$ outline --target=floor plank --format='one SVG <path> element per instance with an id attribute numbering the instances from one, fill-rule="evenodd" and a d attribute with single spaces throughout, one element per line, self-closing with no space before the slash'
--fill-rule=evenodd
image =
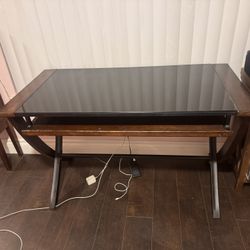
<path id="1" fill-rule="evenodd" d="M 155 164 L 155 190 L 153 222 L 153 226 L 152 245 L 154 250 L 168 249 L 177 250 L 182 249 L 181 236 L 181 230 L 179 209 L 176 178 L 177 172 L 175 168 L 171 168 L 173 162 L 169 162 L 169 167 L 163 167 L 162 164 Z"/>
<path id="2" fill-rule="evenodd" d="M 123 243 L 122 250 L 150 250 L 151 248 L 151 243 L 152 223 L 152 219 L 148 218 L 131 217 L 127 217 L 126 222 L 126 224 L 124 234 L 124 238 Z"/>
<path id="3" fill-rule="evenodd" d="M 249 238 L 250 233 L 250 229 L 249 224 L 250 224 L 250 220 L 238 220 L 238 224 L 240 229 L 243 240 L 243 241 L 245 248 L 245 249 L 250 250 L 250 236 Z"/>
<path id="4" fill-rule="evenodd" d="M 126 218 L 127 196 L 119 200 L 115 200 L 116 197 L 120 195 L 120 193 L 117 193 L 114 189 L 114 185 L 118 182 L 122 182 L 126 183 L 128 180 L 128 178 L 123 176 L 122 174 L 118 172 L 118 163 L 114 166 L 113 166 L 109 182 L 109 184 L 102 211 L 97 231 L 95 237 L 95 241 L 91 249 L 102 250 L 108 249 L 113 250 L 121 249 L 122 242 L 123 238 L 123 232 Z"/>
<path id="5" fill-rule="evenodd" d="M 232 250 L 243 250 L 245 246 L 243 246 L 239 229 L 233 213 L 232 207 L 228 195 L 228 190 L 225 188 L 220 188 L 219 193 L 220 201 L 221 219 L 212 219 L 211 198 L 211 193 L 209 187 L 203 188 L 203 192 L 205 199 L 206 205 L 206 209 L 208 212 L 208 216 L 211 233 L 213 244 L 215 250 L 225 250 L 223 249 Z"/>
<path id="6" fill-rule="evenodd" d="M 197 167 L 199 162 L 195 162 L 195 164 L 190 164 L 187 162 L 180 166 L 180 169 L 177 173 L 177 185 L 179 197 L 180 215 L 181 220 L 182 236 L 182 244 L 183 250 L 190 250 L 194 249 L 198 250 L 213 249 L 211 239 L 204 202 L 202 197 L 201 186 L 199 178 L 199 168 Z"/>
<path id="7" fill-rule="evenodd" d="M 128 200 L 127 212 L 127 216 L 133 216 L 152 217 L 153 215 L 153 211 L 154 189 L 154 165 L 150 159 L 144 158 L 146 159 L 139 159 L 141 158 L 137 159 L 139 167 L 141 172 L 141 176 L 132 179 L 129 191 Z"/>
<path id="8" fill-rule="evenodd" d="M 232 189 L 232 188 L 227 190 L 229 190 L 230 198 L 232 205 L 234 213 L 236 219 L 247 220 L 250 218 L 250 187 L 248 186 L 244 186 L 241 192 L 238 192 Z"/>
<path id="9" fill-rule="evenodd" d="M 11 156 L 13 157 L 9 157 L 12 163 L 18 161 L 15 165 L 15 167 L 13 164 L 13 170 L 9 171 L 8 171 L 3 167 L 0 172 L 1 176 L 0 189 L 0 209 L 4 214 L 4 211 L 9 211 L 9 206 L 14 199 L 15 201 L 18 196 L 18 193 L 21 187 L 26 181 L 30 179 L 29 176 L 28 171 L 26 171 L 27 166 L 35 164 L 35 159 L 36 161 L 37 157 L 34 158 L 25 156 L 20 159 L 15 156 Z"/>

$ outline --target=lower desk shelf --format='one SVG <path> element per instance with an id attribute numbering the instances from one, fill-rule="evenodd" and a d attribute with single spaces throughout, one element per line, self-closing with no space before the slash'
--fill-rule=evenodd
<path id="1" fill-rule="evenodd" d="M 226 128 L 222 125 L 131 125 L 129 124 L 119 125 L 62 125 L 58 124 L 54 125 L 38 124 L 33 124 L 35 125 L 22 129 L 22 134 L 28 136 L 54 136 L 58 135 L 63 136 L 132 136 L 173 137 L 227 137 L 231 135 L 232 131 Z"/>

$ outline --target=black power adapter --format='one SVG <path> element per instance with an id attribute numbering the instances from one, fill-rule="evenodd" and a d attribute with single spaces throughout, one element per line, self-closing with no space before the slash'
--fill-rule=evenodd
<path id="1" fill-rule="evenodd" d="M 131 173 L 133 177 L 139 177 L 141 176 L 141 172 L 140 171 L 139 166 L 135 158 L 132 158 L 130 162 L 130 165 Z"/>

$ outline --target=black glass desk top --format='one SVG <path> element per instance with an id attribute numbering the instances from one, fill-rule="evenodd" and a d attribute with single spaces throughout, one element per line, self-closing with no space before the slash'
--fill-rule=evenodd
<path id="1" fill-rule="evenodd" d="M 149 116 L 202 115 L 211 115 L 215 114 L 226 115 L 235 113 L 236 109 L 230 97 L 224 88 L 223 84 L 212 66 L 213 65 L 181 65 L 179 66 L 132 67 L 130 68 L 111 68 L 89 69 L 59 69 L 34 93 L 24 102 L 22 107 L 17 110 L 15 115 L 26 116 L 60 116 L 64 117 L 71 116 L 83 117 L 118 116 Z"/>
<path id="2" fill-rule="evenodd" d="M 160 112 L 165 113 L 194 112 L 217 112 L 230 111 L 234 112 L 236 108 L 224 88 L 223 84 L 219 78 L 211 65 L 183 65 L 179 66 L 167 66 L 124 68 L 82 69 L 59 69 L 17 110 L 16 114 L 41 114 L 54 115 L 58 114 L 83 115 L 89 113 L 151 113 Z"/>

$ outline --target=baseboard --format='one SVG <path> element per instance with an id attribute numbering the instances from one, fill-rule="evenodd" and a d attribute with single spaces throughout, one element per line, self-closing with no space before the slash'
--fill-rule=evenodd
<path id="1" fill-rule="evenodd" d="M 130 144 L 133 154 L 162 155 L 197 155 L 199 156 L 208 155 L 208 138 L 148 138 L 134 137 L 130 139 Z M 127 138 L 125 142 L 123 137 L 68 137 L 63 139 L 63 152 L 68 153 L 105 154 L 115 153 L 120 154 L 125 154 L 129 153 L 129 146 Z M 38 154 L 23 138 L 19 138 L 20 144 L 25 154 Z M 7 153 L 16 153 L 15 149 L 9 138 L 4 144 Z M 45 137 L 47 138 L 43 138 L 46 143 L 54 149 L 54 139 L 50 137 Z M 224 138 L 218 140 L 217 148 L 219 149 L 223 144 Z"/>

